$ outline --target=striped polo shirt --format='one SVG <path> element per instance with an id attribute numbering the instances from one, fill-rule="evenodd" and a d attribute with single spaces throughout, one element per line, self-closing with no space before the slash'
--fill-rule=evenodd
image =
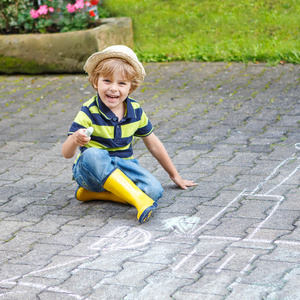
<path id="1" fill-rule="evenodd" d="M 122 120 L 118 122 L 118 117 L 102 102 L 98 95 L 96 95 L 88 101 L 84 103 L 70 128 L 69 135 L 71 135 L 79 129 L 84 128 L 93 127 L 94 129 L 90 142 L 83 147 L 80 148 L 81 153 L 88 148 L 92 147 L 107 150 L 111 156 L 117 156 L 126 159 L 133 158 L 132 141 L 133 143 L 134 136 L 143 137 L 147 136 L 152 133 L 153 127 L 145 113 L 138 102 L 128 97 L 125 101 L 126 107 L 125 114 Z"/>

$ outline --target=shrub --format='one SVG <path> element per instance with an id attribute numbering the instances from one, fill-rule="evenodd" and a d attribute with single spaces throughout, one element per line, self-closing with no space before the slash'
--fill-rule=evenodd
<path id="1" fill-rule="evenodd" d="M 78 0 L 70 2 L 63 0 L 46 0 L 41 2 L 40 0 L 0 0 L 0 31 L 2 34 L 17 33 L 34 33 L 57 32 L 64 32 L 85 29 L 93 26 L 93 23 L 99 18 L 109 17 L 108 11 L 99 3 L 99 0 Z"/>

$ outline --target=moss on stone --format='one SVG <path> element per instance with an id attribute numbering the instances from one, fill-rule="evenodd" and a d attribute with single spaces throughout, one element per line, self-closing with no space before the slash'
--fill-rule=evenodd
<path id="1" fill-rule="evenodd" d="M 19 72 L 29 74 L 39 74 L 47 72 L 55 73 L 57 69 L 57 65 L 55 64 L 48 64 L 40 65 L 35 61 L 28 60 L 20 58 L 14 57 L 5 56 L 0 56 L 0 64 L 1 66 L 0 73 L 5 74 L 14 74 Z"/>

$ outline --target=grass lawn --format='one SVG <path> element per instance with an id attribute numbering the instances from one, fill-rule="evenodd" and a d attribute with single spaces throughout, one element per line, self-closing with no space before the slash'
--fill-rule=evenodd
<path id="1" fill-rule="evenodd" d="M 113 16 L 127 16 L 132 18 L 134 29 L 135 50 L 143 61 L 193 60 L 206 61 L 239 61 L 250 62 L 262 61 L 274 64 L 281 62 L 300 63 L 300 0 L 186 0 L 182 1 L 174 0 L 104 0 L 105 6 L 109 9 Z"/>

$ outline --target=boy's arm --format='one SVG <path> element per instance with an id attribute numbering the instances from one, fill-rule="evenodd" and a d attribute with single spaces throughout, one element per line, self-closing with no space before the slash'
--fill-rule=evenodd
<path id="1" fill-rule="evenodd" d="M 174 182 L 183 189 L 185 189 L 190 186 L 193 186 L 198 185 L 193 181 L 187 180 L 183 180 L 172 162 L 166 150 L 161 142 L 156 136 L 153 132 L 151 134 L 147 136 L 142 138 L 146 146 L 149 151 L 158 161 L 164 169 L 169 175 L 172 181 Z"/>
<path id="2" fill-rule="evenodd" d="M 79 129 L 73 134 L 68 136 L 67 140 L 64 143 L 62 147 L 62 155 L 66 158 L 68 159 L 73 157 L 76 153 L 77 149 L 79 146 L 82 147 L 90 141 L 90 137 L 87 137 L 85 134 L 86 129 Z"/>

